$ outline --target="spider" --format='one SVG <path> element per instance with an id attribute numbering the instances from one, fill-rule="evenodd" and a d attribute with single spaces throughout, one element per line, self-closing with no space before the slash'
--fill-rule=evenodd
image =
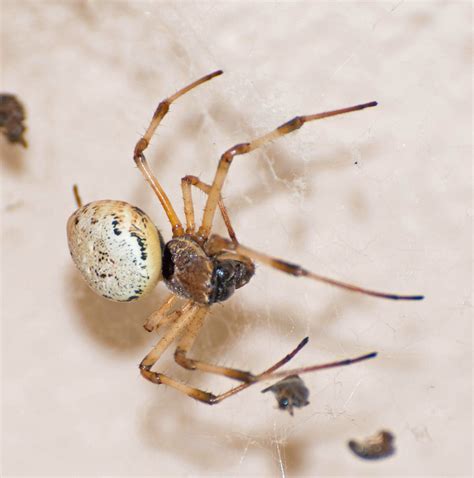
<path id="1" fill-rule="evenodd" d="M 110 300 L 127 302 L 137 300 L 152 290 L 159 280 L 163 280 L 171 293 L 160 307 L 145 321 L 144 328 L 150 332 L 164 326 L 169 327 L 156 344 L 139 365 L 140 375 L 154 384 L 165 384 L 192 398 L 207 404 L 216 404 L 258 382 L 356 363 L 376 356 L 375 352 L 346 360 L 283 371 L 276 371 L 291 360 L 308 342 L 308 338 L 303 339 L 294 350 L 260 374 L 207 363 L 188 356 L 211 306 L 228 299 L 235 291 L 248 283 L 254 274 L 256 261 L 288 274 L 305 277 L 354 292 L 390 299 L 419 300 L 424 297 L 417 295 L 401 295 L 378 292 L 328 278 L 286 261 L 275 258 L 242 245 L 237 239 L 221 196 L 222 187 L 234 158 L 252 151 L 299 128 L 308 122 L 372 107 L 378 103 L 373 102 L 307 116 L 297 116 L 269 133 L 251 141 L 235 145 L 222 154 L 212 184 L 206 184 L 195 176 L 184 176 L 181 181 L 186 226 L 181 222 L 164 190 L 150 168 L 144 154 L 155 131 L 173 102 L 196 87 L 224 73 L 218 70 L 195 81 L 159 103 L 145 133 L 135 146 L 133 156 L 134 162 L 158 198 L 171 225 L 172 239 L 165 244 L 160 233 L 149 217 L 140 209 L 122 201 L 106 200 L 92 202 L 83 206 L 76 185 L 74 191 L 78 208 L 68 220 L 67 229 L 69 249 L 74 262 L 88 284 L 96 293 Z M 185 368 L 224 376 L 242 383 L 217 395 L 187 385 L 152 369 L 165 351 L 174 340 L 178 341 L 174 356 L 176 363 Z M 192 196 L 193 185 L 208 196 L 200 226 L 196 227 Z M 227 228 L 228 238 L 211 233 L 213 221 L 218 208 Z"/>

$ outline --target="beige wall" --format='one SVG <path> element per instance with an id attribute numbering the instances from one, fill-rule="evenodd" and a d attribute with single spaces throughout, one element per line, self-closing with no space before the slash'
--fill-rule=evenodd
<path id="1" fill-rule="evenodd" d="M 222 3 L 2 1 L 2 90 L 17 93 L 28 109 L 28 151 L 1 142 L 2 194 L 2 242 L 3 474 L 52 475 L 237 475 L 386 476 L 468 474 L 470 462 L 471 380 L 470 240 L 470 6 L 467 2 L 283 3 Z M 312 403 L 291 417 L 276 410 L 273 397 L 254 388 L 212 409 L 169 390 L 146 383 L 138 374 L 137 365 L 156 339 L 143 331 L 142 322 L 167 294 L 163 284 L 143 304 L 113 304 L 93 295 L 81 281 L 70 260 L 65 238 L 65 221 L 74 208 L 70 185 L 77 181 L 85 201 L 104 198 L 124 199 L 147 210 L 169 240 L 170 230 L 159 205 L 133 165 L 130 154 L 159 100 L 188 82 L 219 67 L 226 74 L 179 101 L 159 129 L 149 153 L 151 165 L 181 212 L 179 178 L 190 173 L 210 181 L 220 153 L 227 147 L 261 134 L 296 115 L 378 100 L 378 108 L 306 126 L 301 131 L 261 151 L 235 161 L 224 192 L 241 242 L 337 278 L 386 291 L 427 294 L 423 303 L 400 303 L 361 297 L 260 267 L 251 284 L 222 306 L 216 306 L 195 349 L 195 356 L 257 372 L 288 352 L 306 334 L 311 341 L 293 364 L 302 366 L 378 350 L 377 360 L 305 377 Z M 397 435 L 397 455 L 380 463 L 361 462 L 346 449 L 348 439 L 370 435 L 383 427 Z M 225 390 L 228 381 L 178 370 L 169 354 L 161 363 L 162 370 L 209 390 Z"/>

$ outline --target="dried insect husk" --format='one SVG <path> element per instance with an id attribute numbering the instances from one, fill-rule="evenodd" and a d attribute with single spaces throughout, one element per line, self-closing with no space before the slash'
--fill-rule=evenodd
<path id="1" fill-rule="evenodd" d="M 358 456 L 364 459 L 371 460 L 375 460 L 385 458 L 391 455 L 395 452 L 394 443 L 395 438 L 393 434 L 383 429 L 376 434 L 362 441 L 350 440 L 348 443 L 349 448 Z"/>
<path id="2" fill-rule="evenodd" d="M 308 397 L 309 399 L 309 390 L 305 385 L 303 380 L 297 375 L 291 375 L 286 377 L 273 385 L 261 391 L 264 393 L 270 391 L 274 393 L 276 399 L 280 410 L 287 410 L 293 417 L 293 408 L 301 408 L 309 404 Z"/>
<path id="3" fill-rule="evenodd" d="M 17 143 L 21 144 L 23 147 L 27 147 L 27 143 L 24 137 L 26 126 L 23 124 L 26 117 L 24 107 L 17 97 L 11 94 L 3 93 L 0 96 L 0 129 L 9 142 L 14 144 Z"/>

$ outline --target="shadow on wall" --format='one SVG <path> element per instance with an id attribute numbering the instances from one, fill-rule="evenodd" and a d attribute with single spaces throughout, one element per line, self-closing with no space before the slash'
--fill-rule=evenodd
<path id="1" fill-rule="evenodd" d="M 329 329 L 333 329 L 338 318 L 344 317 L 345 311 L 358 306 L 365 298 L 348 292 L 332 290 L 327 296 L 327 306 L 323 312 L 318 312 L 318 317 L 310 321 L 290 306 L 279 304 L 266 305 L 262 304 L 258 309 L 254 308 L 250 310 L 241 304 L 241 291 L 237 291 L 233 298 L 222 304 L 216 304 L 211 310 L 200 336 L 193 350 L 204 355 L 202 358 L 215 361 L 215 351 L 226 351 L 237 340 L 246 340 L 246 333 L 265 335 L 265 330 L 259 331 L 271 324 L 270 334 L 275 332 L 284 337 L 291 337 L 295 342 L 293 346 L 308 334 L 313 342 L 324 332 L 326 346 L 330 347 L 332 339 L 334 347 L 340 349 L 346 345 L 349 349 L 351 344 L 344 344 L 339 337 L 331 338 Z M 143 355 L 147 354 L 148 348 L 160 337 L 155 333 L 149 333 L 142 328 L 145 321 L 163 302 L 169 293 L 164 284 L 159 284 L 156 290 L 149 295 L 134 303 L 120 303 L 107 300 L 97 295 L 89 288 L 71 263 L 65 280 L 67 293 L 74 305 L 75 315 L 84 333 L 101 346 L 134 356 L 139 350 L 143 350 Z M 264 272 L 271 274 L 277 272 L 270 270 Z M 296 280 L 289 275 L 287 280 Z M 270 312 L 271 318 L 267 319 Z"/>
<path id="2" fill-rule="evenodd" d="M 282 462 L 287 474 L 299 474 L 307 470 L 320 440 L 341 442 L 341 448 L 345 447 L 347 420 L 318 420 L 317 438 L 313 429 L 308 433 L 312 440 L 301 438 L 305 426 L 313 426 L 321 412 L 312 413 L 310 421 L 294 418 L 289 427 L 278 415 L 269 423 L 259 427 L 250 437 L 228 427 L 236 417 L 229 417 L 227 405 L 220 405 L 211 409 L 225 416 L 221 426 L 210 425 L 204 414 L 196 413 L 204 404 L 186 405 L 191 399 L 165 387 L 160 387 L 156 399 L 145 403 L 137 425 L 139 433 L 145 445 L 174 455 L 179 452 L 180 461 L 189 462 L 191 466 L 214 466 L 216 447 L 232 456 L 259 455 L 268 462 L 268 468 L 278 472 Z M 224 305 L 214 307 L 192 353 L 194 357 L 213 363 L 222 363 L 222 356 L 228 359 L 227 351 L 237 342 L 251 338 L 254 344 L 256 335 L 264 338 L 264 344 L 276 334 L 291 338 L 291 348 L 306 335 L 310 336 L 310 343 L 301 353 L 300 363 L 310 365 L 304 357 L 305 350 L 317 347 L 319 337 L 324 335 L 325 348 L 350 349 L 353 345 L 331 335 L 337 320 L 359 305 L 365 298 L 342 291 L 337 291 L 327 295 L 326 308 L 313 319 L 309 320 L 290 307 L 276 304 L 249 309 L 240 305 L 238 294 Z M 159 305 L 166 295 L 165 288 L 134 304 L 113 303 L 98 296 L 89 289 L 71 264 L 66 279 L 79 321 L 85 334 L 103 347 L 110 348 L 135 357 L 140 349 L 145 354 L 158 335 L 146 333 L 142 326 L 144 321 Z M 171 356 L 167 355 L 161 365 L 165 369 L 174 367 L 170 375 L 186 382 L 191 378 L 195 385 L 213 391 L 222 391 L 233 386 L 232 382 L 206 374 L 186 371 L 173 364 Z M 254 371 L 258 373 L 290 350 L 273 351 L 264 364 L 260 363 L 266 352 L 263 348 L 249 351 L 240 364 L 258 364 Z M 256 386 L 245 392 L 251 401 L 259 390 Z M 235 366 L 239 365 L 237 356 L 230 354 Z M 398 363 L 398 367 L 413 367 L 411 363 Z M 216 385 L 215 380 L 224 380 L 226 385 Z M 367 350 L 375 348 L 375 344 L 369 344 Z M 133 358 L 129 367 L 136 367 Z"/>

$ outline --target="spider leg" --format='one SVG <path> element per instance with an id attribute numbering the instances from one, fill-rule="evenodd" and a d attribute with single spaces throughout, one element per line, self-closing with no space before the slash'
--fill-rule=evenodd
<path id="1" fill-rule="evenodd" d="M 278 372 L 275 372 L 268 370 L 260 374 L 256 377 L 256 381 L 260 381 L 284 377 L 291 375 L 298 375 L 302 374 L 321 370 L 326 369 L 339 367 L 349 365 L 369 359 L 377 357 L 377 352 L 372 352 L 355 358 L 349 359 L 345 359 L 338 361 L 323 364 L 297 368 Z"/>
<path id="2" fill-rule="evenodd" d="M 376 106 L 377 102 L 371 102 L 346 108 L 305 116 L 298 116 L 280 126 L 269 133 L 255 139 L 250 142 L 237 144 L 224 152 L 219 161 L 217 169 L 205 208 L 201 226 L 198 232 L 199 236 L 205 239 L 209 236 L 212 226 L 214 216 L 223 185 L 228 173 L 231 164 L 235 156 L 245 154 L 250 152 L 276 139 L 300 128 L 307 122 L 347 113 L 371 107 Z"/>
<path id="3" fill-rule="evenodd" d="M 191 186 L 195 186 L 203 192 L 208 195 L 211 189 L 211 186 L 201 181 L 197 176 L 187 175 L 181 179 L 181 183 L 187 227 L 186 228 L 186 234 L 193 234 L 195 231 L 194 210 L 192 197 Z M 231 224 L 229 215 L 220 195 L 219 196 L 218 205 L 223 219 L 227 229 L 229 236 L 234 243 L 238 243 L 235 232 Z"/>
<path id="4" fill-rule="evenodd" d="M 139 366 L 142 376 L 154 384 L 165 384 L 197 400 L 208 403 L 212 403 L 214 395 L 199 389 L 188 386 L 162 373 L 151 371 L 151 369 L 171 343 L 174 340 L 187 328 L 195 321 L 202 321 L 208 310 L 208 307 L 201 307 L 189 301 L 183 308 L 183 313 L 173 325 L 167 333 L 163 336 L 152 350 L 142 361 Z"/>
<path id="5" fill-rule="evenodd" d="M 164 325 L 174 320 L 175 320 L 175 314 L 168 314 L 169 311 L 174 305 L 179 298 L 174 294 L 170 294 L 164 303 L 160 307 L 160 308 L 152 313 L 145 322 L 143 326 L 148 332 L 150 332 L 157 328 L 160 325 Z M 180 310 L 176 312 L 182 312 L 182 308 Z"/>
<path id="6" fill-rule="evenodd" d="M 244 390 L 254 384 L 262 381 L 274 379 L 291 375 L 306 373 L 331 368 L 349 365 L 358 362 L 375 357 L 377 353 L 371 353 L 351 359 L 346 359 L 339 361 L 324 364 L 305 367 L 285 371 L 275 372 L 281 367 L 290 361 L 308 342 L 307 337 L 300 342 L 296 348 L 282 359 L 258 375 L 254 375 L 250 374 L 249 380 L 220 394 L 216 395 L 197 388 L 186 385 L 161 373 L 142 370 L 142 375 L 154 384 L 165 384 L 197 400 L 210 405 L 216 404 Z M 214 373 L 219 373 L 214 370 L 200 369 Z M 194 339 L 190 338 L 186 340 L 192 341 Z"/>
<path id="7" fill-rule="evenodd" d="M 162 120 L 169 110 L 170 104 L 194 88 L 223 73 L 220 69 L 199 79 L 180 90 L 173 95 L 160 102 L 144 135 L 137 143 L 134 150 L 134 160 L 138 168 L 157 196 L 171 224 L 174 237 L 184 235 L 184 231 L 180 221 L 170 201 L 165 192 L 151 170 L 143 153 L 148 146 L 155 131 Z"/>
<path id="8" fill-rule="evenodd" d="M 199 360 L 188 358 L 187 355 L 194 343 L 203 324 L 205 316 L 204 314 L 196 314 L 195 318 L 179 341 L 174 356 L 176 362 L 184 368 L 190 370 L 199 370 L 205 372 L 224 376 L 233 379 L 245 382 L 250 382 L 254 380 L 255 376 L 249 372 L 231 368 L 216 365 L 203 362 Z"/>
<path id="9" fill-rule="evenodd" d="M 213 234 L 208 241 L 207 249 L 210 253 L 214 253 L 220 250 L 234 251 L 255 261 L 260 262 L 266 265 L 291 275 L 299 277 L 305 277 L 331 285 L 355 292 L 382 298 L 396 300 L 421 300 L 425 297 L 421 295 L 402 295 L 375 291 L 354 285 L 329 278 L 312 272 L 296 264 L 272 257 L 239 244 L 235 244 L 227 239 Z"/>
<path id="10" fill-rule="evenodd" d="M 144 372 L 142 369 L 142 375 L 154 384 L 165 384 L 197 400 L 211 405 L 216 404 L 229 397 L 237 393 L 262 380 L 266 380 L 274 377 L 270 374 L 284 365 L 294 357 L 308 342 L 308 338 L 304 338 L 294 350 L 269 368 L 264 372 L 265 378 L 259 378 L 264 375 L 252 376 L 252 381 L 245 382 L 219 395 L 215 395 L 197 388 L 191 387 L 160 373 L 147 370 Z"/>
<path id="11" fill-rule="evenodd" d="M 73 193 L 76 204 L 78 208 L 82 207 L 83 204 L 81 196 L 80 196 L 78 187 L 75 183 L 73 186 Z"/>
<path id="12" fill-rule="evenodd" d="M 168 331 L 164 334 L 153 348 L 145 357 L 140 364 L 139 368 L 140 368 L 142 375 L 148 378 L 146 375 L 173 341 L 181 334 L 190 323 L 195 315 L 201 307 L 189 300 L 182 308 L 182 315 L 175 322 Z"/>
<path id="13" fill-rule="evenodd" d="M 213 403 L 218 403 L 229 397 L 234 395 L 254 384 L 263 381 L 305 373 L 343 366 L 349 365 L 368 359 L 376 357 L 377 353 L 373 352 L 353 359 L 345 359 L 341 361 L 332 362 L 326 364 L 316 365 L 277 372 L 275 374 L 275 370 L 280 367 L 289 360 L 284 359 L 263 372 L 255 376 L 254 381 L 241 384 L 217 396 Z M 309 338 L 305 338 L 290 355 L 290 358 L 306 344 Z"/>

